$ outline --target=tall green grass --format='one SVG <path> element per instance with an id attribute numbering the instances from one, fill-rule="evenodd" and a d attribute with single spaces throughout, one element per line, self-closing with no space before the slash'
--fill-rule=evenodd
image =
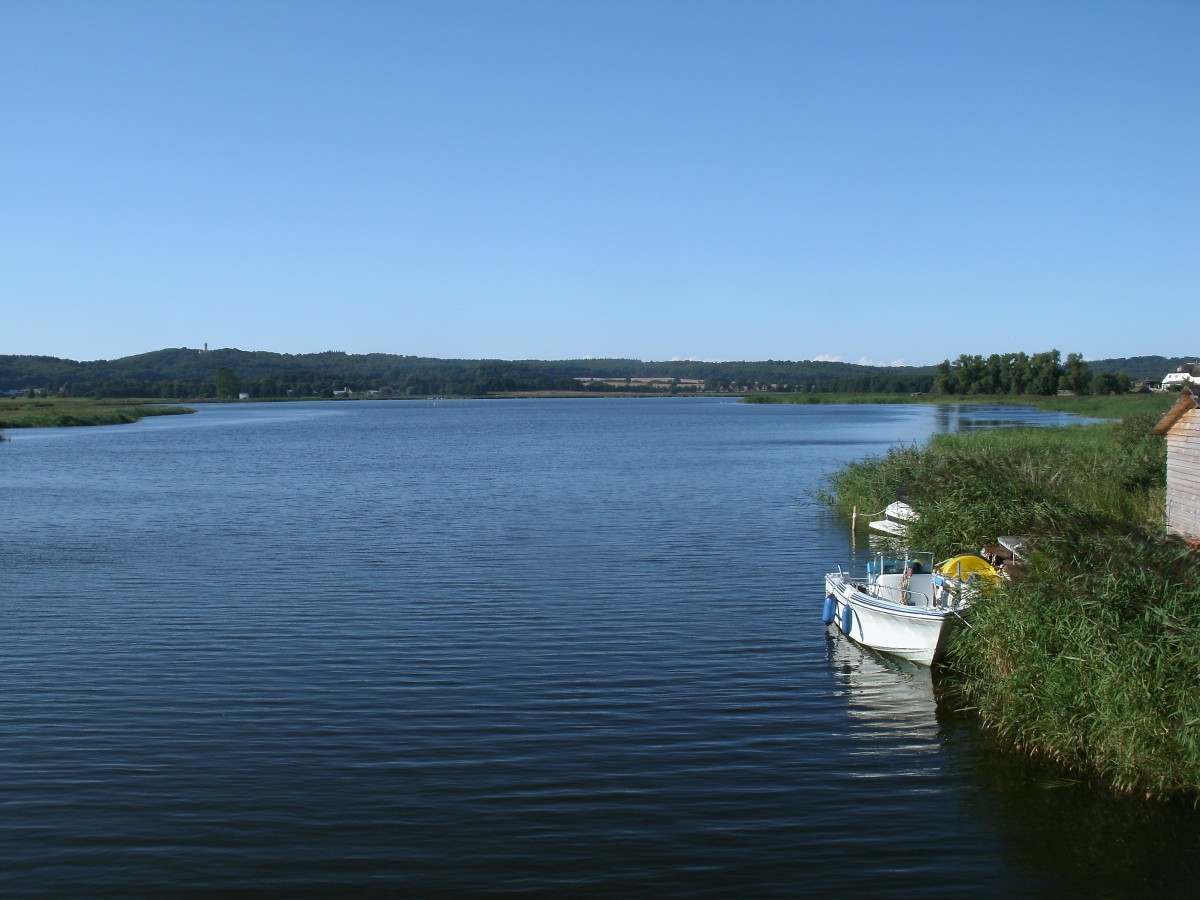
<path id="1" fill-rule="evenodd" d="M 1182 545 L 1142 533 L 1088 530 L 1042 536 L 1027 577 L 977 603 L 968 614 L 970 627 L 957 630 L 952 636 L 950 694 L 961 706 L 978 709 L 984 723 L 1023 751 L 1099 777 L 1123 791 L 1154 797 L 1183 796 L 1200 803 L 1200 567 Z"/>
<path id="2" fill-rule="evenodd" d="M 899 496 L 906 496 L 923 514 L 910 528 L 910 543 L 944 556 L 993 543 L 997 536 L 1052 531 L 1062 523 L 1082 516 L 1118 529 L 1131 525 L 1154 528 L 1161 520 L 1165 474 L 1165 442 L 1147 433 L 1157 417 L 1151 413 L 1116 423 L 1045 428 L 1008 428 L 982 432 L 937 435 L 928 445 L 893 448 L 886 456 L 853 462 L 829 477 L 819 496 L 828 506 L 848 514 L 856 506 L 862 516 L 878 512 Z"/>
<path id="3" fill-rule="evenodd" d="M 1026 395 L 961 395 L 874 393 L 830 393 L 805 392 L 801 393 L 759 393 L 746 395 L 742 402 L 764 404 L 907 404 L 1012 405 L 1034 406 L 1045 410 L 1073 413 L 1084 417 L 1118 419 L 1146 413 L 1163 414 L 1178 397 L 1178 393 L 1147 393 L 1099 396 L 1083 395 L 1046 396 Z"/>
<path id="4" fill-rule="evenodd" d="M 1162 415 L 1178 398 L 1178 392 L 1114 395 L 1059 396 L 1039 398 L 1037 405 L 1040 409 L 1074 413 L 1081 416 L 1100 418 L 1122 419 L 1140 415 Z"/>
<path id="5" fill-rule="evenodd" d="M 946 684 L 959 705 L 977 710 L 984 724 L 1026 751 L 1100 777 L 1121 790 L 1159 797 L 1184 795 L 1200 803 L 1200 557 L 1162 534 L 1165 461 L 1164 440 L 1148 434 L 1159 413 L 1147 411 L 1121 422 L 1059 428 L 1023 428 L 938 436 L 924 447 L 896 447 L 885 456 L 852 463 L 830 477 L 821 497 L 836 510 L 875 513 L 903 492 L 922 514 L 910 528 L 909 544 L 942 557 L 980 549 L 1002 535 L 1029 535 L 1035 546 L 1025 575 L 977 603 L 950 642 Z"/>
<path id="6" fill-rule="evenodd" d="M 62 398 L 0 400 L 0 429 L 126 424 L 135 422 L 147 416 L 189 413 L 194 410 L 176 406 L 150 405 L 149 401 L 101 400 Z"/>

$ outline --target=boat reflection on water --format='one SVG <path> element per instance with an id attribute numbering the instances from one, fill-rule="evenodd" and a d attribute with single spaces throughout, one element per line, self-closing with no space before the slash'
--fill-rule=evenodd
<path id="1" fill-rule="evenodd" d="M 853 729 L 871 737 L 856 755 L 860 766 L 866 762 L 865 757 L 879 757 L 880 770 L 875 774 L 929 776 L 941 768 L 941 748 L 944 738 L 938 714 L 933 673 L 929 667 L 885 655 L 855 643 L 835 631 L 826 632 L 827 655 L 835 682 L 846 701 L 846 710 Z M 869 775 L 873 766 L 867 764 L 858 774 Z"/>
<path id="2" fill-rule="evenodd" d="M 933 718 L 936 707 L 932 672 L 929 667 L 875 651 L 857 644 L 830 629 L 826 634 L 827 656 L 832 664 L 835 677 L 839 679 L 853 700 L 850 706 L 850 714 L 871 719 L 894 719 L 897 715 Z"/>

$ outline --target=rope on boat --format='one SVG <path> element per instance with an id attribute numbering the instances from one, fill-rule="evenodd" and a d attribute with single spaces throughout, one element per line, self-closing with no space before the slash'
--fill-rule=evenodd
<path id="1" fill-rule="evenodd" d="M 852 529 L 857 529 L 857 520 L 860 514 L 856 505 L 854 506 L 852 512 Z M 872 519 L 878 516 L 886 514 L 886 506 L 885 509 L 875 513 L 862 513 L 862 515 Z"/>

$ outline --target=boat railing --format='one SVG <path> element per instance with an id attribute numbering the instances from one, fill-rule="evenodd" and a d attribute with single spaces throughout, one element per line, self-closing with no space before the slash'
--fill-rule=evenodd
<path id="1" fill-rule="evenodd" d="M 892 589 L 898 591 L 901 595 L 901 601 L 902 605 L 925 608 L 933 608 L 934 604 L 930 595 L 922 591 L 915 591 L 901 587 Z M 923 598 L 923 603 L 916 602 L 916 598 Z"/>
<path id="2" fill-rule="evenodd" d="M 903 581 L 899 584 L 891 583 L 884 583 L 878 578 L 874 585 L 873 593 L 881 599 L 907 606 L 926 608 L 934 608 L 935 604 L 931 595 L 922 590 L 916 590 L 909 588 Z"/>

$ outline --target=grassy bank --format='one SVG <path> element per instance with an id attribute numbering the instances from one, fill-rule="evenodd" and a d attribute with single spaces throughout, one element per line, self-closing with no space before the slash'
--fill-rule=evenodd
<path id="1" fill-rule="evenodd" d="M 1161 439 L 1147 435 L 1159 413 L 1146 411 L 1125 421 L 1051 429 L 1024 428 L 938 436 L 925 447 L 896 448 L 884 457 L 851 464 L 831 477 L 823 498 L 837 510 L 879 511 L 903 489 L 923 514 L 910 533 L 912 546 L 934 550 L 939 557 L 977 549 L 1003 534 L 1028 534 L 1037 540 L 1027 574 L 979 602 L 969 614 L 969 628 L 958 629 L 951 643 L 947 682 L 955 705 L 977 710 L 984 724 L 1027 753 L 1053 760 L 1131 793 L 1200 800 L 1200 694 L 1195 685 L 1200 668 L 1200 557 L 1161 535 L 1166 452 Z"/>
<path id="2" fill-rule="evenodd" d="M 124 400 L 102 400 L 63 398 L 22 399 L 0 400 L 0 429 L 128 424 L 148 416 L 190 413 L 191 409 L 175 406 L 150 405 L 150 401 Z"/>
<path id="3" fill-rule="evenodd" d="M 1016 405 L 1035 406 L 1040 409 L 1075 413 L 1082 416 L 1100 418 L 1123 418 L 1145 412 L 1155 411 L 1164 412 L 1178 398 L 1178 393 L 1134 394 L 1096 396 L 974 395 L 869 393 L 859 394 L 828 393 L 761 393 L 747 395 L 744 402 L 762 404 L 927 404 Z"/>

